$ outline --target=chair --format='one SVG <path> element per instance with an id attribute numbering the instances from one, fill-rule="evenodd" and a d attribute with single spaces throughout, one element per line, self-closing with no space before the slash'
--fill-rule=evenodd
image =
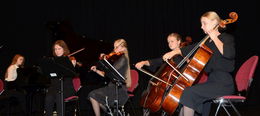
<path id="1" fill-rule="evenodd" d="M 206 72 L 201 72 L 198 82 L 198 84 L 200 84 L 204 83 L 208 80 L 208 76 Z"/>
<path id="2" fill-rule="evenodd" d="M 250 86 L 251 82 L 252 82 L 254 73 L 258 62 L 258 56 L 252 56 L 242 64 L 238 71 L 237 71 L 235 79 L 238 91 L 238 92 L 247 91 Z M 243 102 L 247 99 L 246 98 L 245 96 L 235 95 L 226 95 L 228 96 L 223 96 L 216 98 L 218 99 L 213 100 L 214 103 L 218 103 L 218 105 L 217 109 L 215 113 L 215 116 L 217 116 L 218 112 L 220 108 L 220 106 L 224 109 L 226 113 L 230 116 L 230 114 L 226 108 L 225 106 L 231 106 L 238 116 L 242 116 L 241 115 L 238 111 L 233 104 L 235 102 Z"/>
<path id="3" fill-rule="evenodd" d="M 131 104 L 131 108 L 133 109 L 133 107 L 131 99 L 134 95 L 133 93 L 135 89 L 138 85 L 138 82 L 139 76 L 137 71 L 133 69 L 130 70 L 131 78 L 131 86 L 128 88 L 127 89 L 128 94 L 129 98 L 126 102 Z M 110 103 L 106 102 L 106 106 L 100 108 L 103 110 L 104 110 L 107 115 L 111 115 L 112 116 L 113 114 L 113 106 L 111 110 L 111 106 L 107 105 Z M 121 106 L 119 106 L 119 108 L 118 112 L 120 116 L 124 116 L 126 115 L 125 112 L 124 107 L 125 105 Z M 133 111 L 134 113 L 134 110 Z"/>
<path id="4" fill-rule="evenodd" d="M 75 112 L 79 114 L 79 105 L 78 100 L 79 98 L 76 94 L 75 96 L 71 96 L 67 98 L 64 99 L 64 102 L 67 103 L 72 101 L 76 101 L 76 105 Z M 81 82 L 79 77 L 74 77 L 72 80 L 74 89 L 77 93 L 80 89 L 81 87 Z"/>
<path id="5" fill-rule="evenodd" d="M 6 105 L 3 107 L 6 107 L 7 112 L 8 113 L 4 114 L 10 116 L 12 111 L 11 105 L 14 100 L 10 97 L 4 94 L 3 94 L 5 90 L 4 88 L 4 84 L 5 84 L 0 78 L 0 103 Z M 2 112 L 0 112 L 0 115 L 2 115 Z"/>
<path id="6" fill-rule="evenodd" d="M 129 98 L 128 103 L 132 104 L 131 105 L 131 109 L 132 108 L 134 114 L 136 114 L 134 109 L 133 108 L 132 100 L 131 100 L 133 96 L 134 98 L 134 94 L 133 93 L 135 89 L 136 89 L 138 85 L 139 75 L 137 71 L 133 69 L 130 70 L 131 78 L 131 86 L 132 87 L 128 88 L 128 94 Z"/>
<path id="7" fill-rule="evenodd" d="M 139 75 L 137 71 L 133 69 L 130 70 L 131 78 L 131 87 L 129 88 L 128 89 L 129 94 L 127 95 L 130 97 L 134 96 L 133 92 L 138 85 Z"/>
<path id="8" fill-rule="evenodd" d="M 4 91 L 4 83 L 0 78 L 0 96 Z"/>
<path id="9" fill-rule="evenodd" d="M 2 102 L 2 99 L 4 100 L 6 100 L 2 98 L 2 96 L 1 96 L 4 91 L 4 84 L 3 81 L 0 79 L 0 103 Z M 1 104 L 0 104 L 0 108 L 1 108 Z M 1 112 L 0 113 L 1 114 Z M 0 111 L 1 111 L 1 110 Z"/>

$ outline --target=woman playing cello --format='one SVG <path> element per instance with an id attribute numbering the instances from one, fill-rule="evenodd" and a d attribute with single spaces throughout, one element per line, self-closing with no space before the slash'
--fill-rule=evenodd
<path id="1" fill-rule="evenodd" d="M 161 103 L 162 102 L 164 98 L 163 95 L 166 90 L 169 87 L 164 84 L 168 83 L 175 79 L 174 78 L 172 75 L 173 70 L 172 69 L 172 68 L 165 63 L 162 58 L 154 58 L 156 59 L 152 59 L 138 62 L 135 66 L 136 68 L 145 73 L 151 76 L 152 75 L 153 75 L 150 81 L 149 80 L 149 84 L 147 87 L 146 91 L 144 91 L 142 97 L 141 102 L 141 106 L 146 109 L 144 109 L 144 115 L 147 115 L 147 113 L 160 111 Z M 179 48 L 184 46 L 190 43 L 191 42 L 191 38 L 189 36 L 189 41 L 182 42 L 181 36 L 177 33 L 172 33 L 168 35 L 167 39 L 168 45 L 171 50 L 179 49 Z M 172 58 L 171 62 L 176 65 L 180 63 L 183 58 L 181 55 L 179 55 Z M 141 69 L 144 65 L 148 66 L 153 69 L 153 71 L 157 70 L 156 71 L 155 75 L 147 73 L 147 71 L 145 71 L 142 69 Z M 158 79 L 159 80 L 154 80 L 154 78 Z M 159 67 L 160 67 L 158 70 L 156 69 Z M 165 83 L 160 83 L 163 82 Z M 166 112 L 161 112 L 164 113 Z"/>
<path id="2" fill-rule="evenodd" d="M 201 23 L 201 27 L 204 32 L 209 35 L 210 38 L 211 39 L 204 44 L 209 47 L 213 52 L 213 54 L 207 65 L 205 66 L 205 70 L 208 74 L 208 79 L 206 83 L 200 84 L 185 88 L 179 102 L 183 105 L 179 115 L 182 116 L 193 116 L 195 112 L 200 113 L 202 112 L 202 106 L 206 101 L 216 97 L 231 94 L 234 92 L 234 86 L 233 79 L 230 73 L 234 70 L 235 56 L 235 47 L 234 38 L 232 35 L 225 33 L 221 33 L 220 30 L 213 28 L 217 25 L 219 25 L 221 20 L 217 13 L 212 11 L 210 11 L 203 14 L 200 19 Z M 186 56 L 193 47 L 195 45 L 189 45 L 189 46 L 174 50 L 165 54 L 163 57 L 164 61 L 178 54 L 183 54 L 181 55 Z"/>
<path id="3" fill-rule="evenodd" d="M 177 33 L 172 33 L 168 35 L 167 39 L 168 45 L 171 50 L 176 50 L 174 49 L 180 48 L 180 47 L 182 40 L 181 36 Z M 135 67 L 139 69 L 143 67 L 144 65 L 148 66 L 155 67 L 161 66 L 164 62 L 162 58 L 158 58 L 154 59 L 148 60 L 137 62 L 139 63 L 136 63 Z M 176 63 L 180 62 L 181 59 L 182 61 L 182 57 L 180 56 L 179 56 L 175 58 L 174 61 Z"/>

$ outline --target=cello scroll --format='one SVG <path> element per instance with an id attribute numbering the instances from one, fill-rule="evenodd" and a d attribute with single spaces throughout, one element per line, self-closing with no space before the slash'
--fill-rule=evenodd
<path id="1" fill-rule="evenodd" d="M 221 26 L 219 27 L 225 28 L 227 24 L 233 23 L 237 21 L 238 17 L 238 14 L 235 12 L 230 12 L 229 15 L 230 19 L 226 19 L 221 21 L 219 25 Z"/>

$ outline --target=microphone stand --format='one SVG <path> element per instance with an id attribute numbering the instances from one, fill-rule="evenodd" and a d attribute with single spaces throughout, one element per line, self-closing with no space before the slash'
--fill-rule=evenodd
<path id="1" fill-rule="evenodd" d="M 60 94 L 61 100 L 60 98 L 61 102 L 60 100 L 61 104 L 61 116 L 65 116 L 64 113 L 64 81 L 63 83 L 64 79 L 64 76 L 62 74 L 58 74 L 60 75 Z M 54 61 L 55 64 L 59 67 L 67 71 L 68 71 L 73 74 L 76 75 L 76 73 L 70 69 L 62 65 L 57 63 Z"/>
<path id="2" fill-rule="evenodd" d="M 64 87 L 63 82 L 63 76 L 61 76 L 60 79 L 60 94 L 61 100 L 60 98 L 61 102 L 61 116 L 64 116 L 64 89 L 63 85 Z"/>

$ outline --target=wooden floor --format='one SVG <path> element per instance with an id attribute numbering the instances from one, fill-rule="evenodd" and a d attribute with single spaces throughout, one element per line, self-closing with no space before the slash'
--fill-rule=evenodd
<path id="1" fill-rule="evenodd" d="M 260 105 L 246 106 L 242 106 L 236 105 L 236 107 L 240 113 L 241 115 L 242 116 L 260 116 Z M 130 111 L 130 115 L 133 116 L 143 116 L 142 111 L 143 110 L 137 109 L 135 110 L 135 114 L 132 113 L 132 111 Z M 209 116 L 215 116 L 215 114 L 217 107 L 216 105 L 212 105 L 211 110 Z M 224 110 L 224 109 L 221 108 L 219 111 L 218 116 L 228 116 Z M 232 116 L 237 116 L 236 114 L 231 107 L 229 107 L 227 108 L 231 115 Z M 158 112 L 154 113 L 150 113 L 150 115 L 148 116 L 161 116 L 161 112 Z M 174 116 L 178 116 L 178 112 L 176 112 L 172 115 Z"/>
<path id="2" fill-rule="evenodd" d="M 260 116 L 260 105 L 256 104 L 252 105 L 236 104 L 235 106 L 239 111 L 241 115 L 242 116 Z M 126 114 L 130 114 L 125 116 L 143 116 L 143 109 L 140 107 L 135 107 L 135 108 L 130 105 L 131 104 L 126 104 L 125 106 L 125 110 Z M 94 116 L 93 110 L 92 109 L 84 110 L 84 109 L 80 111 L 81 116 Z M 10 112 L 11 116 L 21 116 L 21 114 L 19 111 L 20 108 L 18 106 L 11 111 L 13 112 Z M 216 109 L 217 105 L 215 104 L 213 104 L 211 108 L 211 110 L 209 116 L 214 116 Z M 44 113 L 41 111 L 34 111 L 36 112 L 32 112 L 31 116 L 44 116 Z M 221 108 L 218 114 L 218 116 L 228 116 L 225 111 Z M 3 106 L 1 109 L 0 107 L 0 116 L 7 116 L 6 111 L 3 110 Z M 150 113 L 150 115 L 148 116 L 161 116 L 161 113 L 159 112 L 155 112 L 157 113 Z M 233 110 L 232 110 L 230 106 L 228 109 L 230 111 L 231 115 L 232 116 L 237 116 Z M 177 111 L 171 116 L 178 116 L 178 112 Z M 102 116 L 104 116 L 103 114 Z M 107 116 L 106 114 L 105 116 Z"/>

